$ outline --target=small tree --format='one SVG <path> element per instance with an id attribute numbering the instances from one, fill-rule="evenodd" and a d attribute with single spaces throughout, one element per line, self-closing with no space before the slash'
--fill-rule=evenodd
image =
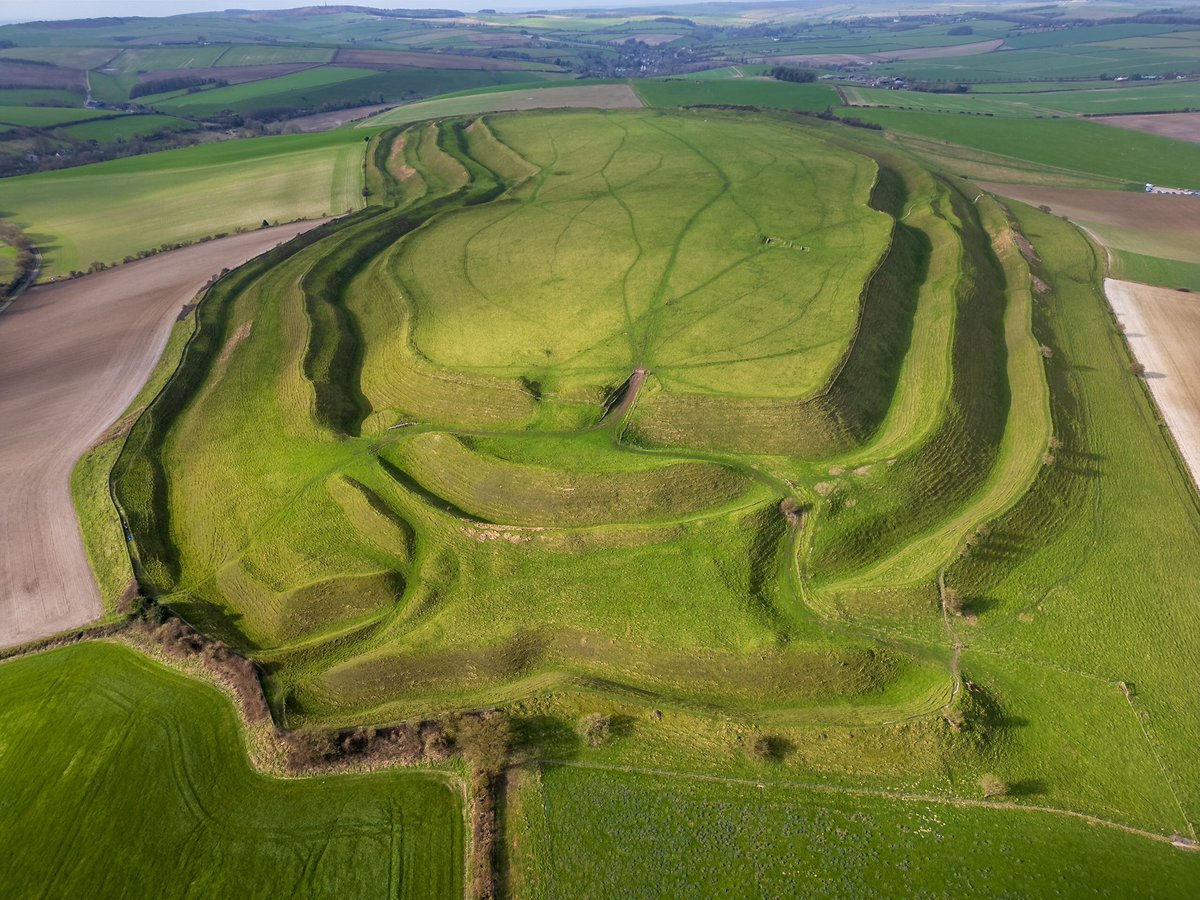
<path id="1" fill-rule="evenodd" d="M 751 740 L 749 748 L 751 754 L 755 759 L 766 762 L 776 762 L 781 761 L 790 748 L 790 744 L 784 739 L 777 736 L 758 734 Z"/>
<path id="2" fill-rule="evenodd" d="M 593 712 L 582 717 L 577 725 L 577 733 L 592 747 L 597 747 L 608 742 L 611 736 L 613 717 L 597 712 Z"/>
<path id="3" fill-rule="evenodd" d="M 454 738 L 463 757 L 474 770 L 490 775 L 498 774 L 505 767 L 511 740 L 511 727 L 507 716 L 498 712 L 467 716 L 459 720 L 454 730 Z"/>
<path id="4" fill-rule="evenodd" d="M 964 603 L 961 593 L 957 589 L 946 587 L 942 593 L 942 600 L 945 610 L 949 613 L 957 616 L 962 615 Z"/>
<path id="5" fill-rule="evenodd" d="M 1004 796 L 1008 794 L 1010 789 L 1007 783 L 994 774 L 989 773 L 983 775 L 980 779 L 980 787 L 984 798 L 987 799 Z"/>

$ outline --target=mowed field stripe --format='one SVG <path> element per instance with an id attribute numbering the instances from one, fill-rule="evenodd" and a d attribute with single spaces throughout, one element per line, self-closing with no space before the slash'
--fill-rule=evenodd
<path id="1" fill-rule="evenodd" d="M 0 646 L 15 644 L 89 622 L 104 613 L 85 553 L 69 491 L 70 473 L 76 461 L 132 401 L 158 360 L 179 310 L 222 268 L 233 268 L 320 223 L 304 221 L 189 247 L 65 283 L 33 289 L 0 317 L 0 490 L 0 532 L 5 535 L 0 552 Z"/>

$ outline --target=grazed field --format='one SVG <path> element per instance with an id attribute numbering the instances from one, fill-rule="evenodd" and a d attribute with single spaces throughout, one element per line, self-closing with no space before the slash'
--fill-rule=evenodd
<path id="1" fill-rule="evenodd" d="M 408 104 L 369 120 L 364 126 L 391 126 L 429 119 L 503 111 L 564 108 L 620 109 L 641 107 L 642 102 L 632 88 L 624 84 L 542 88 L 526 88 L 431 100 Z"/>
<path id="2" fill-rule="evenodd" d="M 281 780 L 252 770 L 245 751 L 245 734 L 230 703 L 212 687 L 181 676 L 121 646 L 95 642 L 0 664 L 0 730 L 5 736 L 0 792 L 7 804 L 0 831 L 6 850 L 0 862 L 0 887 L 7 896 L 164 897 L 297 895 L 396 898 L 462 898 L 463 820 L 461 791 L 450 779 L 430 773 L 402 772 Z"/>
<path id="3" fill-rule="evenodd" d="M 143 250 L 158 249 L 161 245 L 258 227 L 264 219 L 274 222 L 342 213 L 362 205 L 361 139 L 355 134 L 333 132 L 201 145 L 76 169 L 5 179 L 3 209 L 44 251 L 43 279 L 87 269 L 93 262 L 112 263 Z"/>
<path id="4" fill-rule="evenodd" d="M 79 457 L 126 408 L 156 364 L 173 321 L 209 279 L 316 225 L 308 222 L 241 235 L 180 250 L 66 283 L 32 289 L 0 317 L 0 418 L 6 423 L 0 438 L 0 526 L 6 535 L 0 556 L 0 646 L 19 643 L 92 621 L 104 612 L 81 540 L 69 491 L 70 471 Z"/>
<path id="5" fill-rule="evenodd" d="M 1111 116 L 1099 119 L 1103 124 L 1193 143 L 1200 143 L 1200 113 L 1171 113 L 1152 115 Z"/>
<path id="6" fill-rule="evenodd" d="M 1105 291 L 1137 359 L 1145 366 L 1147 383 L 1195 481 L 1200 485 L 1200 359 L 1195 351 L 1200 344 L 1200 299 L 1189 293 L 1106 278 Z"/>
<path id="7" fill-rule="evenodd" d="M 892 136 L 799 116 L 714 110 L 538 111 L 430 121 L 368 133 L 365 178 L 371 205 L 304 244 L 243 268 L 209 292 L 176 375 L 138 421 L 112 471 L 140 563 L 140 588 L 269 666 L 271 698 L 293 726 L 337 727 L 492 706 L 507 712 L 522 755 L 712 779 L 687 814 L 702 820 L 773 780 L 867 788 L 878 808 L 855 810 L 834 850 L 929 814 L 933 803 L 1007 853 L 1129 853 L 1127 840 L 1194 839 L 1200 801 L 1193 756 L 1200 718 L 1182 689 L 1200 669 L 1193 600 L 1200 592 L 1190 539 L 1164 543 L 1161 534 L 1200 534 L 1200 512 L 1104 304 L 1094 249 L 1068 222 L 925 169 Z M 542 833 L 564 841 L 573 866 L 536 845 L 537 825 L 514 824 L 507 859 L 536 884 L 584 879 L 620 892 L 622 871 L 673 883 L 649 839 L 590 854 L 569 826 L 571 786 L 525 803 L 517 787 L 514 818 L 552 816 Z M 807 866 L 809 821 L 839 821 L 840 807 L 791 794 L 752 830 L 790 835 L 794 864 Z M 995 781 L 1009 805 L 1091 815 L 1112 826 L 1100 835 L 1048 826 L 1027 810 L 971 804 Z M 1036 890 L 1011 866 L 963 883 L 934 855 L 919 880 L 977 890 Z M 838 857 L 827 882 L 862 892 L 888 868 Z M 1196 877 L 1184 862 L 1159 874 L 1164 893 Z M 748 853 L 759 873 L 781 854 L 760 841 Z M 1117 863 L 1104 880 L 1123 887 L 1142 876 Z M 1024 122 L 1013 146 L 1062 123 Z M 626 791 L 662 803 L 662 780 Z M 950 828 L 921 821 L 955 848 Z M 669 834 L 682 819 L 656 819 Z"/>

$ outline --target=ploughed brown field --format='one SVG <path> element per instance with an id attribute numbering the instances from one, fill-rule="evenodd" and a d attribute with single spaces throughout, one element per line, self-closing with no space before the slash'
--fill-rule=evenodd
<path id="1" fill-rule="evenodd" d="M 1143 115 L 1130 115 L 1098 117 L 1094 120 L 1104 124 L 1194 143 L 1200 143 L 1200 111 L 1190 113 L 1174 113 Z"/>
<path id="2" fill-rule="evenodd" d="M 1112 248 L 1166 258 L 1200 262 L 1200 196 L 1153 194 L 1142 192 L 1063 188 L 981 182 L 980 186 L 993 193 L 1035 206 L 1048 206 L 1054 214 L 1065 216 L 1088 229 L 1101 241 Z"/>
<path id="3" fill-rule="evenodd" d="M 1195 351 L 1200 345 L 1200 296 L 1170 289 L 1106 278 L 1105 292 L 1118 319 L 1124 326 L 1127 339 L 1138 360 L 1145 368 L 1144 375 L 1157 404 L 1195 481 L 1200 487 L 1200 355 Z"/>
<path id="4" fill-rule="evenodd" d="M 69 490 L 70 472 L 78 459 L 132 401 L 155 367 L 179 311 L 223 268 L 233 268 L 320 223 L 309 221 L 266 229 L 184 248 L 71 281 L 31 289 L 0 316 L 0 503 L 0 647 L 24 642 L 92 621 L 104 612 L 84 549 Z"/>

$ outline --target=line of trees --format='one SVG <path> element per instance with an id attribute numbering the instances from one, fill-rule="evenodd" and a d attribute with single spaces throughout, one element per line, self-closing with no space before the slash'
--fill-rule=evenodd
<path id="1" fill-rule="evenodd" d="M 777 80 L 795 83 L 811 83 L 815 81 L 817 77 L 817 73 L 811 70 L 786 66 L 777 66 L 772 68 L 770 73 L 773 78 Z"/>

